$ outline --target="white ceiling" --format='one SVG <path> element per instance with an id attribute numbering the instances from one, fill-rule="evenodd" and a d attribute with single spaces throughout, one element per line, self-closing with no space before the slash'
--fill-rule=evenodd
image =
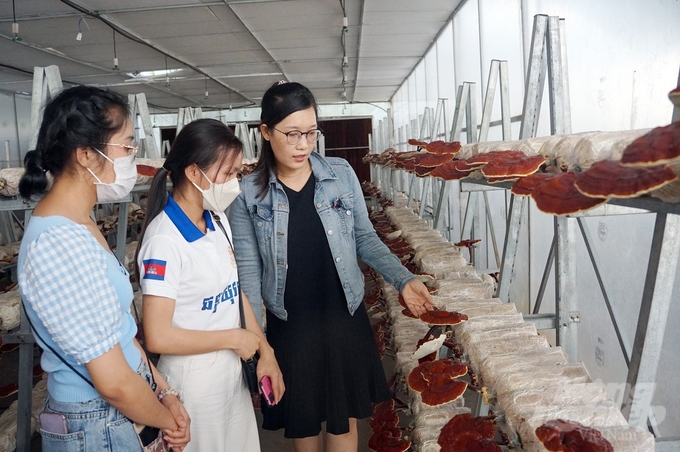
<path id="1" fill-rule="evenodd" d="M 149 103 L 159 108 L 173 109 L 184 106 L 200 106 L 204 108 L 225 108 L 231 104 L 235 107 L 258 104 L 266 87 L 282 79 L 301 82 L 311 88 L 320 104 L 341 103 L 343 88 L 350 102 L 386 102 L 413 69 L 463 0 L 115 0 L 13 0 L 20 40 L 12 39 L 13 1 L 0 0 L 0 90 L 14 92 L 31 92 L 33 67 L 58 65 L 64 82 L 107 86 L 126 94 L 145 92 Z M 180 70 L 170 75 L 167 87 L 165 76 L 135 80 L 129 74 L 166 68 Z M 349 67 L 342 68 L 343 6 L 348 20 L 348 30 L 344 38 Z M 119 70 L 113 70 L 114 31 Z M 80 22 L 82 41 L 76 40 Z M 343 85 L 343 69 L 348 83 Z"/>

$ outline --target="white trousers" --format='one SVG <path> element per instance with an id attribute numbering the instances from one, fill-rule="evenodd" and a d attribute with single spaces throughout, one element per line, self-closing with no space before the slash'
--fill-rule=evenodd
<path id="1" fill-rule="evenodd" d="M 256 419 L 250 396 L 241 375 L 241 363 L 237 354 L 231 350 L 222 350 L 205 354 L 181 356 L 161 355 L 157 366 L 160 371 L 169 377 L 170 386 L 178 391 L 191 418 L 191 440 L 184 452 L 260 452 L 260 447 Z"/>

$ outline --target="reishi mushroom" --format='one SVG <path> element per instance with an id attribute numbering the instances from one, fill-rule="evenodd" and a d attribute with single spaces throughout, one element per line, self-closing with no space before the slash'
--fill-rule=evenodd
<path id="1" fill-rule="evenodd" d="M 388 428 L 372 434 L 368 441 L 368 445 L 369 449 L 375 452 L 405 452 L 411 447 L 411 441 L 402 436 L 402 430 L 398 428 Z"/>
<path id="2" fill-rule="evenodd" d="M 461 160 L 452 160 L 441 165 L 434 169 L 430 174 L 432 177 L 436 177 L 445 180 L 459 180 L 465 178 L 469 176 L 472 170 L 461 171 L 456 167 Z"/>
<path id="3" fill-rule="evenodd" d="M 448 142 L 438 140 L 430 143 L 425 146 L 426 151 L 435 154 L 446 154 L 455 155 L 460 151 L 462 147 L 460 141 Z"/>
<path id="4" fill-rule="evenodd" d="M 474 419 L 470 413 L 463 413 L 455 416 L 446 424 L 442 428 L 438 440 L 442 452 L 460 452 L 458 451 L 492 452 L 501 451 L 500 447 L 493 439 L 496 433 L 493 421 L 488 417 L 475 417 Z"/>
<path id="5" fill-rule="evenodd" d="M 436 376 L 444 376 L 449 379 L 454 379 L 466 375 L 468 371 L 468 367 L 459 361 L 455 361 L 449 358 L 445 358 L 439 360 L 427 362 L 418 365 L 412 370 L 407 379 L 409 387 L 415 391 L 420 392 L 425 391 Z"/>
<path id="6" fill-rule="evenodd" d="M 562 173 L 535 173 L 525 177 L 521 178 L 513 184 L 511 191 L 513 194 L 521 196 L 530 196 L 533 192 L 533 191 L 546 184 L 552 179 L 557 177 Z"/>
<path id="7" fill-rule="evenodd" d="M 635 140 L 625 149 L 621 158 L 621 164 L 625 166 L 633 165 L 640 166 L 656 165 L 663 163 L 668 163 L 680 157 L 680 120 L 666 126 L 654 128 L 651 131 Z"/>
<path id="8" fill-rule="evenodd" d="M 472 256 L 472 250 L 473 246 L 481 242 L 481 239 L 466 239 L 458 242 L 453 245 L 456 247 L 463 248 L 461 247 L 467 248 L 468 251 L 470 256 Z"/>
<path id="9" fill-rule="evenodd" d="M 606 198 L 589 197 L 584 195 L 575 188 L 574 183 L 576 175 L 572 172 L 563 173 L 551 179 L 546 183 L 534 189 L 531 194 L 536 203 L 536 206 L 543 212 L 556 215 L 565 215 L 587 210 L 606 202 Z"/>
<path id="10" fill-rule="evenodd" d="M 455 401 L 462 396 L 467 388 L 468 384 L 467 382 L 450 378 L 444 375 L 433 375 L 426 389 L 421 392 L 422 402 L 426 405 L 431 406 L 435 406 Z"/>
<path id="11" fill-rule="evenodd" d="M 508 155 L 500 156 L 492 160 L 482 167 L 481 171 L 484 176 L 494 178 L 515 176 L 516 177 L 523 177 L 535 173 L 546 162 L 546 158 L 541 155 L 527 156 L 523 154 L 521 155 Z"/>
<path id="12" fill-rule="evenodd" d="M 468 321 L 468 316 L 464 314 L 456 312 L 452 312 L 441 310 L 431 310 L 433 311 L 428 311 L 419 316 L 420 320 L 431 325 L 456 325 L 464 321 Z"/>
<path id="13" fill-rule="evenodd" d="M 628 198 L 635 197 L 659 188 L 678 178 L 676 174 L 665 165 L 643 166 L 623 166 L 619 161 L 604 160 L 594 163 L 588 170 L 575 175 L 574 186 L 583 194 L 590 197 L 605 197 Z"/>
<path id="14" fill-rule="evenodd" d="M 549 421 L 537 428 L 535 432 L 537 437 L 545 447 L 549 451 L 580 452 L 614 452 L 613 446 L 602 435 L 598 430 L 584 426 L 577 422 L 558 419 Z"/>

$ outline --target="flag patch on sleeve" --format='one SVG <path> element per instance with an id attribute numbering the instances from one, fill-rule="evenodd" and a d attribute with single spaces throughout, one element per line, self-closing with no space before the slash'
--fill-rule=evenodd
<path id="1" fill-rule="evenodd" d="M 143 260 L 144 272 L 143 279 L 147 279 L 154 280 L 164 281 L 167 261 L 155 259 L 149 259 Z"/>

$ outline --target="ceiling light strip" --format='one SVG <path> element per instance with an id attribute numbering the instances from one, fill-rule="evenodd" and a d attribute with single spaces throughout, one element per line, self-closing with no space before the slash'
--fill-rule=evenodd
<path id="1" fill-rule="evenodd" d="M 98 19 L 130 40 L 146 46 L 184 65 L 188 68 L 200 74 L 204 75 L 225 88 L 234 92 L 254 105 L 257 105 L 254 101 L 240 91 L 213 77 L 196 66 L 168 52 L 162 50 L 150 42 L 140 37 L 133 32 L 127 29 L 108 18 L 103 14 L 97 11 L 92 11 L 76 2 L 69 0 L 61 0 L 61 2 L 73 8 L 82 13 Z"/>

